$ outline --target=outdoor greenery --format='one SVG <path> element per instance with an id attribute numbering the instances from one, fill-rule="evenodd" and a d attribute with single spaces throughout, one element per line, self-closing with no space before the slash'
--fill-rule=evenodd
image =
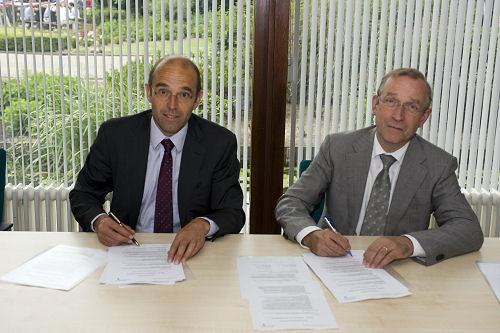
<path id="1" fill-rule="evenodd" d="M 89 143 L 94 138 L 92 126 L 83 126 L 81 134 L 79 127 L 80 115 L 83 124 L 95 124 L 97 116 L 102 119 L 104 106 L 100 97 L 105 93 L 100 86 L 81 85 L 82 94 L 78 98 L 78 85 L 77 78 L 44 76 L 49 84 L 43 86 L 43 74 L 29 76 L 27 88 L 24 81 L 19 82 L 19 87 L 14 80 L 2 82 L 2 101 L 4 105 L 4 119 L 7 135 L 11 133 L 17 133 L 17 137 L 12 143 L 8 150 L 8 154 L 16 155 L 15 159 L 9 158 L 7 169 L 9 173 L 8 178 L 24 182 L 23 175 L 29 175 L 32 180 L 39 179 L 41 183 L 58 182 L 73 179 L 72 168 L 73 164 L 79 164 L 81 156 L 86 156 L 87 151 L 81 147 L 88 147 Z M 92 108 L 92 112 L 87 112 L 79 109 L 79 102 L 83 105 L 95 103 L 97 99 L 98 106 Z M 70 170 L 61 170 L 65 160 L 69 161 Z M 22 153 L 30 152 L 33 157 L 33 164 L 28 163 L 29 157 Z M 17 95 L 18 89 L 23 92 L 27 91 L 30 93 Z M 35 92 L 38 97 L 38 104 L 35 100 Z M 62 83 L 63 90 L 59 89 Z M 39 83 L 35 86 L 35 80 Z"/>
<path id="2" fill-rule="evenodd" d="M 144 59 L 129 61 L 121 68 L 105 73 L 104 78 L 100 80 L 54 75 L 48 73 L 28 74 L 20 73 L 19 79 L 1 79 L 0 110 L 2 114 L 2 129 L 8 156 L 8 181 L 16 183 L 55 184 L 63 183 L 69 185 L 73 182 L 87 155 L 88 149 L 95 138 L 99 124 L 109 118 L 143 111 L 146 105 L 143 90 L 144 76 Z M 226 83 L 229 60 L 236 69 L 236 58 L 228 59 L 226 54 L 223 74 L 220 67 L 220 45 L 214 55 L 209 44 L 209 53 L 205 56 L 203 45 L 196 51 L 192 46 L 192 59 L 197 53 L 202 76 L 205 57 L 208 65 L 207 88 L 208 95 L 196 112 L 202 114 L 205 102 L 209 111 L 215 102 L 218 122 L 222 103 L 223 110 L 227 110 L 230 103 L 235 103 L 233 86 L 233 100 L 227 100 L 228 92 L 226 87 L 223 100 L 220 94 L 213 96 L 211 92 L 212 78 L 211 72 L 215 70 L 217 79 L 223 77 Z M 5 37 L 5 30 L 10 37 L 0 44 L 0 50 L 11 49 L 16 41 L 19 53 L 32 51 L 31 41 L 34 40 L 35 52 L 43 51 L 48 52 L 51 43 L 54 51 L 58 51 L 58 31 L 25 30 L 26 39 L 23 46 L 22 29 L 0 29 L 0 42 Z M 108 21 L 100 26 L 100 9 L 96 9 L 95 13 L 98 33 L 102 31 L 105 43 L 117 43 L 118 33 L 118 20 Z M 61 41 L 67 41 L 70 33 L 71 48 L 66 52 L 75 53 L 76 40 L 72 30 L 61 29 Z M 229 15 L 218 10 L 217 17 L 225 14 L 226 26 L 226 53 L 229 42 L 228 28 Z M 209 16 L 209 37 L 212 29 L 212 12 Z M 113 18 L 118 18 L 118 10 L 112 9 Z M 149 69 L 153 64 L 153 56 L 147 62 Z M 109 19 L 110 9 L 106 8 L 104 15 Z M 130 26 L 135 35 L 135 19 Z M 128 82 L 128 72 L 131 71 L 132 83 Z M 143 40 L 143 30 L 139 29 L 139 38 Z M 160 30 L 158 19 L 155 26 L 158 34 Z M 160 57 L 160 48 L 157 48 L 156 60 Z M 212 68 L 212 59 L 216 59 L 216 67 Z M 87 20 L 91 20 L 90 11 L 87 15 Z M 113 25 L 113 36 L 110 35 L 111 27 Z M 126 29 L 124 20 L 121 29 Z M 65 51 L 68 44 L 62 43 Z M 139 25 L 144 22 L 140 16 Z M 126 17 L 122 11 L 122 21 Z M 232 78 L 236 80 L 236 70 Z M 195 29 L 193 20 L 191 29 Z M 84 46 L 81 39 L 80 47 Z"/>
<path id="3" fill-rule="evenodd" d="M 144 35 L 144 21 L 141 8 L 137 24 L 135 14 L 131 16 L 130 24 L 127 24 L 126 16 L 125 1 L 121 1 L 122 9 L 107 7 L 102 10 L 98 1 L 93 10 L 86 11 L 85 17 L 72 26 L 64 24 L 60 29 L 50 30 L 37 28 L 29 29 L 24 28 L 20 22 L 13 26 L 0 30 L 0 46 L 0 51 L 37 52 L 57 52 L 61 51 L 74 53 L 78 37 L 80 45 L 86 45 L 92 50 L 96 42 L 96 52 L 101 52 L 100 47 L 104 41 L 105 45 L 125 43 L 127 39 L 127 33 L 130 32 L 130 39 L 132 43 L 144 41 L 146 36 L 151 42 L 154 30 L 156 35 L 156 40 L 161 40 L 162 28 L 160 1 L 156 2 L 155 19 L 153 19 L 153 8 L 149 5 L 148 30 L 148 36 Z M 178 38 L 177 3 L 175 2 L 173 14 L 174 21 L 170 23 L 169 8 L 164 8 L 164 32 L 167 40 L 172 32 L 176 40 Z M 196 26 L 194 20 L 194 2 L 191 6 L 192 16 L 190 30 L 191 36 L 195 36 L 197 31 L 199 35 L 203 37 L 203 15 L 199 18 L 201 26 Z M 220 23 L 221 15 L 225 15 L 225 26 L 228 27 L 229 21 L 228 4 L 225 13 L 218 9 L 216 21 Z M 212 11 L 207 14 L 208 25 L 207 36 L 212 36 Z M 226 27 L 224 40 L 227 48 L 229 41 L 229 31 Z M 182 22 L 181 30 L 186 38 L 186 23 Z M 200 3 L 200 12 L 203 13 L 203 3 Z M 61 46 L 59 47 L 59 36 L 61 40 Z M 237 23 L 235 19 L 235 28 Z"/>
<path id="4" fill-rule="evenodd" d="M 25 38 L 23 38 L 23 28 L 17 26 L 16 28 L 12 27 L 8 27 L 5 29 L 0 29 L 0 51 L 7 51 L 12 52 L 16 51 L 20 53 L 27 52 L 43 52 L 41 51 L 48 52 L 66 51 L 75 47 L 77 44 L 72 31 L 61 29 L 61 47 L 59 48 L 58 32 L 54 31 L 48 31 L 32 29 L 24 29 L 24 34 Z"/>

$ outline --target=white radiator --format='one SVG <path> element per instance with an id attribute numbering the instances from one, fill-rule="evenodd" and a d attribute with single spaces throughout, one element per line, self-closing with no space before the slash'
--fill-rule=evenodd
<path id="1" fill-rule="evenodd" d="M 74 219 L 70 209 L 68 194 L 72 187 L 65 187 L 61 185 L 57 187 L 51 186 L 40 186 L 34 187 L 30 185 L 17 185 L 7 184 L 5 190 L 5 212 L 6 222 L 14 224 L 14 230 L 21 231 L 78 231 L 78 225 Z M 490 191 L 462 190 L 464 194 L 479 218 L 482 229 L 486 237 L 500 237 L 500 192 L 494 190 Z M 109 200 L 107 200 L 105 205 L 109 207 Z"/>
<path id="2" fill-rule="evenodd" d="M 5 188 L 5 216 L 6 222 L 14 224 L 14 230 L 19 231 L 78 231 L 78 225 L 74 219 L 70 209 L 68 194 L 71 189 L 62 185 L 55 187 L 53 185 L 32 187 L 32 185 L 13 185 L 9 183 Z"/>
<path id="3" fill-rule="evenodd" d="M 488 191 L 484 190 L 478 191 L 474 189 L 470 190 L 462 190 L 462 191 L 475 212 L 480 222 L 485 237 L 500 237 L 500 192 L 495 190 Z"/>

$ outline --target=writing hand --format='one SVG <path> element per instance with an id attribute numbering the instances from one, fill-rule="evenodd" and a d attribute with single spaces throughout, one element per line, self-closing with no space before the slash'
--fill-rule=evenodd
<path id="1" fill-rule="evenodd" d="M 135 231 L 127 225 L 122 226 L 116 222 L 110 217 L 106 215 L 101 215 L 94 223 L 94 229 L 100 242 L 106 246 L 114 246 L 119 245 L 125 243 L 131 243 L 131 238 L 134 238 Z"/>
<path id="2" fill-rule="evenodd" d="M 314 253 L 319 256 L 345 256 L 351 248 L 348 239 L 344 236 L 338 233 L 333 232 L 331 229 L 326 229 L 324 230 L 318 230 L 308 234 L 303 238 L 302 243 L 310 249 Z"/>
<path id="3" fill-rule="evenodd" d="M 370 268 L 382 268 L 395 260 L 407 258 L 413 254 L 413 245 L 410 239 L 404 236 L 385 236 L 377 239 L 368 247 L 364 254 L 363 264 Z"/>
<path id="4" fill-rule="evenodd" d="M 168 261 L 176 264 L 183 263 L 188 259 L 196 254 L 204 245 L 205 241 L 205 237 L 208 233 L 210 229 L 210 224 L 205 219 L 197 218 L 191 221 L 178 232 L 168 252 Z"/>

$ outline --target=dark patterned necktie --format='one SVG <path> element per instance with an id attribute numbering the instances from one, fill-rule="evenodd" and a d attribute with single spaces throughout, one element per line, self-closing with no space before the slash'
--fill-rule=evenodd
<path id="1" fill-rule="evenodd" d="M 366 210 L 361 230 L 361 235 L 383 235 L 386 223 L 390 196 L 391 186 L 389 175 L 389 169 L 396 160 L 393 156 L 389 155 L 381 154 L 380 157 L 383 164 L 383 168 L 377 176 L 373 185 L 372 189 Z"/>
<path id="2" fill-rule="evenodd" d="M 164 153 L 158 178 L 156 197 L 154 221 L 154 233 L 169 233 L 173 232 L 173 217 L 172 194 L 172 158 L 171 151 L 174 146 L 170 139 L 164 139 L 161 143 L 164 148 Z"/>

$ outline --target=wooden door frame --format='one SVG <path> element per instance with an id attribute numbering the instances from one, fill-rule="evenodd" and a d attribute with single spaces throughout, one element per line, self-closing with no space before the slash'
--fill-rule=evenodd
<path id="1" fill-rule="evenodd" d="M 250 233 L 259 234 L 281 234 L 281 228 L 276 222 L 274 215 L 274 210 L 277 200 L 283 192 L 284 140 L 285 129 L 287 84 L 290 1 L 284 0 L 254 0 L 254 57 L 251 141 L 251 172 Z"/>

